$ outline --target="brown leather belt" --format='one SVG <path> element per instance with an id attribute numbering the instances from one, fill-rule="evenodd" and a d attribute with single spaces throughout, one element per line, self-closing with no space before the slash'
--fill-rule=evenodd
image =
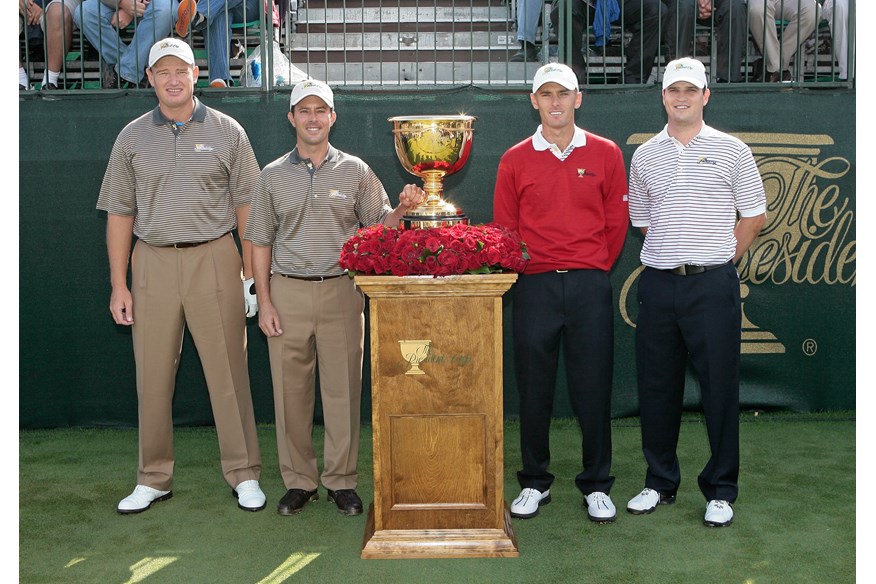
<path id="1" fill-rule="evenodd" d="M 298 276 L 286 274 L 278 274 L 286 278 L 294 279 L 299 280 L 311 282 L 320 282 L 340 277 L 345 274 L 334 275 L 328 276 Z"/>
<path id="2" fill-rule="evenodd" d="M 728 262 L 712 265 L 702 265 L 686 264 L 674 268 L 662 270 L 670 272 L 675 275 L 679 275 L 683 276 L 700 274 L 710 270 L 712 270 L 726 266 Z"/>

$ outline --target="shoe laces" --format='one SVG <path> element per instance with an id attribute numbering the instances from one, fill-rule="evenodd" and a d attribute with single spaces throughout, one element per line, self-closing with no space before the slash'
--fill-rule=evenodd
<path id="1" fill-rule="evenodd" d="M 714 500 L 709 503 L 713 506 L 714 510 L 724 510 L 724 508 L 728 505 L 727 501 L 721 500 Z"/>
<path id="2" fill-rule="evenodd" d="M 589 504 L 597 506 L 602 506 L 607 508 L 606 501 L 610 500 L 609 496 L 602 492 L 593 492 L 590 496 Z"/>
<path id="3" fill-rule="evenodd" d="M 254 480 L 248 480 L 243 482 L 237 487 L 236 491 L 238 494 L 242 493 L 256 492 L 259 488 L 258 482 Z"/>

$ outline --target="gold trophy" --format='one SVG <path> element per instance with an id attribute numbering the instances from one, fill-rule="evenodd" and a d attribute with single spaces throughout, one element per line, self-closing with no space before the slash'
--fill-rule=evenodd
<path id="1" fill-rule="evenodd" d="M 402 229 L 450 226 L 457 223 L 468 224 L 468 217 L 457 207 L 443 199 L 443 181 L 445 177 L 458 171 L 466 164 L 472 145 L 472 124 L 477 117 L 465 115 L 443 116 L 401 116 L 387 119 L 393 124 L 394 142 L 397 155 L 403 167 L 410 173 L 423 179 L 426 200 L 402 218 Z"/>

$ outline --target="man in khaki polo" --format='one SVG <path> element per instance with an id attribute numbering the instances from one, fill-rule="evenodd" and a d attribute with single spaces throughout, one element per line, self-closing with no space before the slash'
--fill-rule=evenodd
<path id="1" fill-rule="evenodd" d="M 288 118 L 296 133 L 296 148 L 264 167 L 252 198 L 252 208 L 244 237 L 253 243 L 253 271 L 260 304 L 259 325 L 267 336 L 273 384 L 280 471 L 287 491 L 278 504 L 278 514 L 291 515 L 302 511 L 307 502 L 318 499 L 319 481 L 327 490 L 327 498 L 344 515 L 359 515 L 363 505 L 356 491 L 364 333 L 364 297 L 338 263 L 342 245 L 361 227 L 382 223 L 396 228 L 403 214 L 426 199 L 422 188 L 406 184 L 394 211 L 379 179 L 361 159 L 335 149 L 329 142 L 329 132 L 336 119 L 332 90 L 322 81 L 306 80 L 293 87 Z M 324 469 L 320 478 L 311 438 L 315 400 L 315 373 L 318 366 L 325 429 Z"/>
<path id="2" fill-rule="evenodd" d="M 151 49 L 147 74 L 160 104 L 127 125 L 115 140 L 96 207 L 107 212 L 107 242 L 112 290 L 109 308 L 116 324 L 132 327 L 139 415 L 139 463 L 135 490 L 118 504 L 118 513 L 138 513 L 171 496 L 174 463 L 172 403 L 184 328 L 188 326 L 203 366 L 217 431 L 223 475 L 242 510 L 255 511 L 265 508 L 265 497 L 258 484 L 261 466 L 247 367 L 245 317 L 255 315 L 258 308 L 251 286 L 250 245 L 243 242 L 243 261 L 230 231 L 236 228 L 241 235 L 245 230 L 252 187 L 258 177 L 259 167 L 244 129 L 232 118 L 204 105 L 192 95 L 198 71 L 191 48 L 179 39 L 167 38 L 156 43 Z M 131 290 L 126 284 L 130 256 Z M 132 234 L 138 238 L 131 254 Z"/>

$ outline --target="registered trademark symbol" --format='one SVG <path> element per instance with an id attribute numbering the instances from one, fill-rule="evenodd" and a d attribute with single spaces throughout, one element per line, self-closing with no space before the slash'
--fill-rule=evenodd
<path id="1" fill-rule="evenodd" d="M 815 339 L 805 339 L 802 344 L 802 349 L 804 353 L 808 356 L 812 356 L 816 353 L 818 348 Z"/>

